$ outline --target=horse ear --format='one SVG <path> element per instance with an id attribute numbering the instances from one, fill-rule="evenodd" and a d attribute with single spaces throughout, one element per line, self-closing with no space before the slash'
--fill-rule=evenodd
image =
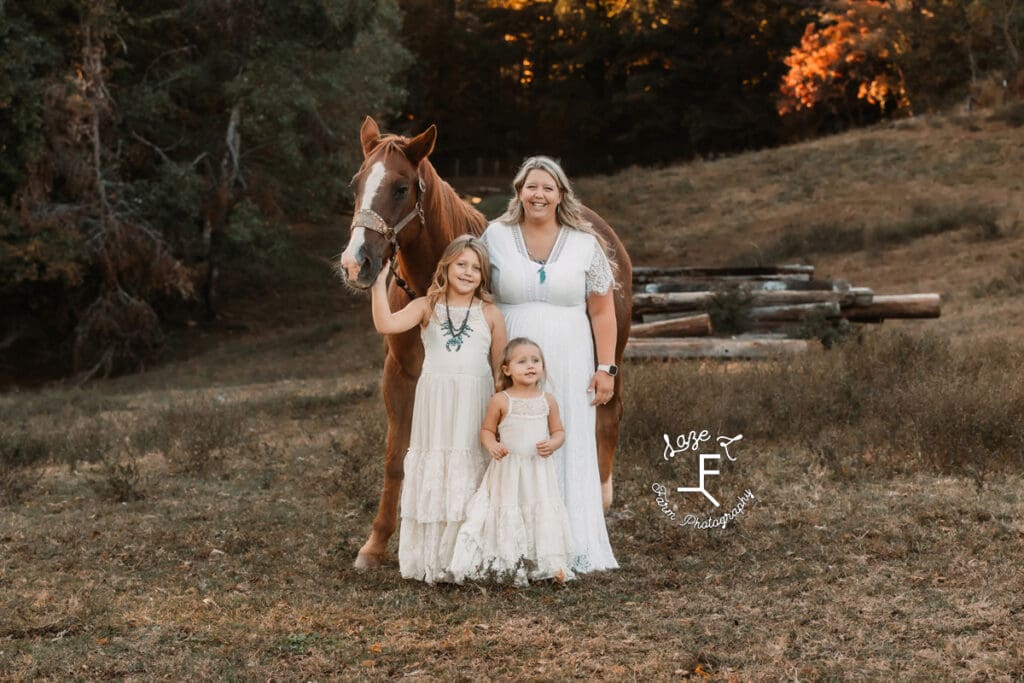
<path id="1" fill-rule="evenodd" d="M 429 128 L 419 135 L 409 141 L 405 147 L 406 156 L 413 165 L 417 165 L 432 152 L 435 144 L 437 133 L 436 125 L 432 124 Z"/>
<path id="2" fill-rule="evenodd" d="M 380 137 L 380 129 L 372 117 L 367 116 L 364 121 L 361 127 L 360 134 L 361 141 L 364 157 L 368 156 L 370 152 L 376 145 Z"/>

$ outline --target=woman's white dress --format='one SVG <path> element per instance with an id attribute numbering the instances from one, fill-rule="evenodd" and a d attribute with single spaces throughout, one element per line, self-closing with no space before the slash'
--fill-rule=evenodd
<path id="1" fill-rule="evenodd" d="M 448 316 L 443 302 L 437 305 L 428 325 L 420 331 L 426 356 L 416 388 L 409 449 L 405 455 L 399 545 L 399 563 L 402 576 L 431 583 L 451 580 L 450 566 L 458 531 L 465 517 L 465 506 L 476 490 L 490 457 L 480 444 L 479 432 L 493 389 L 493 378 L 489 358 L 491 339 L 490 328 L 478 301 L 467 311 L 467 307 L 451 307 Z M 467 326 L 460 343 L 456 334 L 465 318 Z M 447 328 L 449 316 L 454 330 Z"/>
<path id="2" fill-rule="evenodd" d="M 516 398 L 504 392 L 509 402 L 508 412 L 499 425 L 500 441 L 511 452 L 501 460 L 491 460 L 479 488 L 467 504 L 465 521 L 459 533 L 451 566 L 455 581 L 489 579 L 512 581 L 518 585 L 526 585 L 528 581 L 555 578 L 562 581 L 574 578 L 571 565 L 574 558 L 571 528 L 559 491 L 553 460 L 538 455 L 535 444 L 549 437 L 548 425 L 549 405 L 544 395 L 528 398 Z"/>
<path id="3" fill-rule="evenodd" d="M 576 553 L 572 567 L 576 573 L 618 568 L 609 541 L 604 516 L 598 466 L 596 436 L 596 411 L 586 390 L 595 371 L 593 337 L 586 306 L 587 295 L 592 292 L 605 293 L 615 282 L 606 256 L 593 235 L 562 226 L 545 265 L 543 283 L 540 276 L 541 265 L 529 259 L 520 227 L 495 221 L 490 224 L 482 237 L 488 248 L 491 265 L 492 289 L 505 318 L 509 337 L 526 336 L 539 344 L 545 356 L 548 381 L 546 389 L 556 397 L 566 432 L 566 444 L 552 455 L 562 497 L 569 516 Z"/>

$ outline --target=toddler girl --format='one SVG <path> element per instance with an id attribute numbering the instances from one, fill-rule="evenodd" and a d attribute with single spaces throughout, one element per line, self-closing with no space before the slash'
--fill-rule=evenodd
<path id="1" fill-rule="evenodd" d="M 548 457 L 564 443 L 565 433 L 554 397 L 544 391 L 545 369 L 543 354 L 535 342 L 521 337 L 512 340 L 505 349 L 500 368 L 499 392 L 490 400 L 479 437 L 492 458 L 478 490 L 468 502 L 465 521 L 458 535 L 451 570 L 455 580 L 493 578 L 514 581 L 517 586 L 527 585 L 529 580 L 554 579 L 561 582 L 575 577 L 570 568 L 573 551 L 572 533 L 567 513 L 559 493 L 554 463 Z"/>

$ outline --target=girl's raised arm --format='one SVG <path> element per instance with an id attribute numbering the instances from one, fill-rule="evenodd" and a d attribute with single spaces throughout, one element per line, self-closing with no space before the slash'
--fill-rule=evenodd
<path id="1" fill-rule="evenodd" d="M 425 297 L 420 297 L 412 301 L 401 310 L 393 313 L 390 309 L 386 288 L 387 268 L 382 266 L 381 271 L 371 288 L 372 317 L 376 331 L 382 334 L 397 334 L 408 330 L 427 321 L 428 317 L 427 302 Z"/>

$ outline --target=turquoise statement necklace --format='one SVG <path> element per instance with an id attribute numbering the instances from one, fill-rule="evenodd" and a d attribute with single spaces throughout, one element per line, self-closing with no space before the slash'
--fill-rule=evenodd
<path id="1" fill-rule="evenodd" d="M 441 325 L 442 332 L 448 337 L 446 344 L 446 350 L 450 352 L 453 350 L 457 352 L 461 349 L 464 340 L 473 330 L 468 325 L 468 319 L 472 308 L 472 304 L 475 297 L 471 297 L 470 305 L 467 307 L 466 316 L 457 330 L 455 328 L 451 318 L 447 297 L 445 295 L 445 301 L 446 319 Z"/>

